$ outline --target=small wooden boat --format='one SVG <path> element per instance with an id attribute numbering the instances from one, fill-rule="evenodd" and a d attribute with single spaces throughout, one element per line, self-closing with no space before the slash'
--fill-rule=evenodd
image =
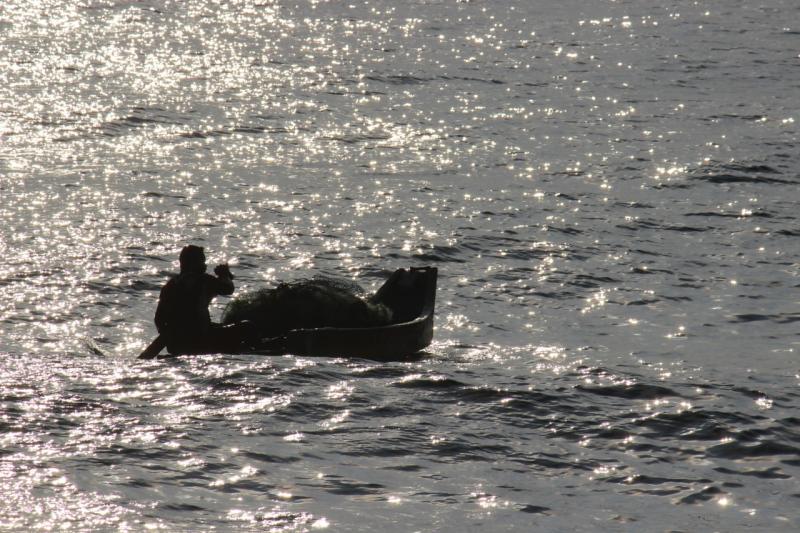
<path id="1" fill-rule="evenodd" d="M 237 348 L 225 352 L 232 353 L 254 353 L 268 355 L 292 354 L 307 356 L 358 357 L 379 360 L 399 360 L 418 353 L 432 342 L 436 289 L 438 270 L 434 267 L 423 267 L 396 270 L 370 300 L 382 304 L 391 309 L 393 318 L 390 324 L 374 327 L 326 327 L 310 329 L 293 329 L 280 336 L 265 339 L 245 349 Z M 158 338 L 139 356 L 146 359 L 155 357 L 164 347 Z"/>

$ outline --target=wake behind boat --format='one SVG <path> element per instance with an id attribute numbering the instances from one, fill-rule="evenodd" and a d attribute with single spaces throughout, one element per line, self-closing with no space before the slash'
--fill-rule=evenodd
<path id="1" fill-rule="evenodd" d="M 236 318 L 225 325 L 247 333 L 240 338 L 232 337 L 229 346 L 214 347 L 198 353 L 256 353 L 273 355 L 290 354 L 310 356 L 360 357 L 378 360 L 396 360 L 418 353 L 432 342 L 436 287 L 438 272 L 435 267 L 397 269 L 378 291 L 363 303 L 388 311 L 386 320 L 381 325 L 365 325 L 363 314 L 353 315 L 348 325 L 348 313 L 339 313 L 335 320 L 322 318 L 322 322 L 309 321 L 309 315 L 315 313 L 316 309 L 308 309 L 303 313 L 289 312 L 294 302 L 285 302 L 285 313 L 290 319 L 276 320 L 274 316 L 282 314 L 272 310 L 265 321 L 264 309 L 254 305 L 226 315 Z M 157 357 L 166 345 L 160 336 L 138 357 L 146 359 Z"/>

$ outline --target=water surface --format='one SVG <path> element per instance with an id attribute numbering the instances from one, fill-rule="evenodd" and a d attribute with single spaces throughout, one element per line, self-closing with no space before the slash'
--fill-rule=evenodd
<path id="1" fill-rule="evenodd" d="M 0 8 L 0 425 L 0 525 L 13 530 L 79 529 L 436 531 L 797 530 L 800 464 L 798 333 L 798 97 L 800 93 L 800 8 L 793 2 L 597 2 L 389 1 L 228 2 L 16 0 Z M 397 267 L 435 265 L 440 271 L 435 342 L 423 357 L 410 362 L 216 355 L 151 362 L 133 359 L 155 335 L 152 319 L 159 288 L 177 268 L 177 252 L 189 241 L 205 246 L 212 261 L 231 261 L 239 292 L 317 273 L 352 279 L 372 291 Z"/>

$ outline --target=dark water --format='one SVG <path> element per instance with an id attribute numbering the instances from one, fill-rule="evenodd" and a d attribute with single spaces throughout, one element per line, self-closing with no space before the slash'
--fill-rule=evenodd
<path id="1" fill-rule="evenodd" d="M 800 523 L 800 367 L 797 363 L 800 271 L 798 102 L 800 98 L 800 8 L 794 3 L 601 1 L 597 2 L 385 1 L 330 2 L 18 1 L 0 7 L 0 529 L 23 530 L 521 531 L 796 531 Z M 139 363 L 133 358 L 154 336 L 152 317 L 159 288 L 176 268 L 177 251 L 189 241 L 206 246 L 212 262 L 230 260 L 240 292 L 318 273 L 353 280 L 373 290 L 397 267 L 434 264 L 440 271 L 435 342 L 419 360 L 403 363 L 287 357 L 212 356 Z"/>

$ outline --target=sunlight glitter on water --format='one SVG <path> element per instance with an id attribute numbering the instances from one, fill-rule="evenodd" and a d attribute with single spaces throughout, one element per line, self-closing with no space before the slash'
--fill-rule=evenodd
<path id="1" fill-rule="evenodd" d="M 584 3 L 362 2 L 90 3 L 14 0 L 3 3 L 0 61 L 0 319 L 2 327 L 0 421 L 7 426 L 0 471 L 9 484 L 1 517 L 14 527 L 123 529 L 234 528 L 300 531 L 316 527 L 425 530 L 497 524 L 560 530 L 628 527 L 693 529 L 712 522 L 724 529 L 790 530 L 796 450 L 793 440 L 795 287 L 797 138 L 792 87 L 796 86 L 794 4 L 658 5 L 641 1 Z M 157 361 L 129 364 L 156 332 L 151 319 L 161 285 L 176 270 L 178 250 L 188 240 L 205 245 L 214 261 L 231 260 L 239 292 L 317 273 L 340 275 L 373 290 L 394 268 L 432 263 L 440 268 L 435 341 L 420 361 L 386 364 L 299 359 Z M 215 319 L 226 300 L 212 305 Z"/>

